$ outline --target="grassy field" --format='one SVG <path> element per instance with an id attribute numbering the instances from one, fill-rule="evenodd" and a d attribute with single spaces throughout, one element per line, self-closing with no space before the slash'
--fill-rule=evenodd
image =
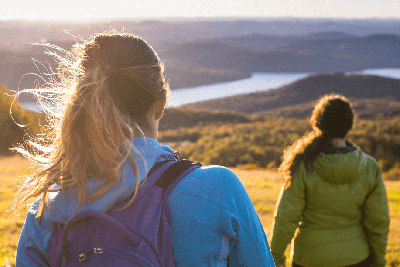
<path id="1" fill-rule="evenodd" d="M 7 211 L 11 209 L 14 195 L 17 190 L 17 185 L 21 184 L 23 175 L 29 174 L 30 170 L 30 162 L 17 156 L 12 157 L 4 157 L 0 158 L 0 237 L 0 266 L 4 266 L 11 265 L 12 267 L 15 260 L 15 253 L 17 248 L 17 244 L 20 232 L 24 222 L 24 214 L 18 217 Z"/>
<path id="2" fill-rule="evenodd" d="M 15 259 L 15 253 L 20 232 L 24 219 L 24 215 L 17 217 L 6 211 L 11 208 L 13 197 L 17 189 L 17 185 L 21 183 L 21 176 L 28 174 L 30 170 L 29 162 L 16 156 L 0 158 L 0 262 L 0 266 L 13 266 Z M 265 232 L 269 235 L 271 225 L 276 201 L 281 187 L 281 181 L 277 173 L 273 171 L 258 169 L 235 168 L 234 171 L 241 179 L 249 194 L 259 215 L 265 229 Z M 400 266 L 400 182 L 387 181 L 386 184 L 389 200 L 391 221 L 389 241 L 387 259 L 388 257 L 388 266 Z"/>

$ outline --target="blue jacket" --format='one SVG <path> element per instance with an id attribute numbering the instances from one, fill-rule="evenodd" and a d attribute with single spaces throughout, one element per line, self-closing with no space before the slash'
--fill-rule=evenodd
<path id="1" fill-rule="evenodd" d="M 207 166 L 195 170 L 183 179 L 172 191 L 168 197 L 172 219 L 172 231 L 174 243 L 174 258 L 177 266 L 243 266 L 275 266 L 264 230 L 247 192 L 238 178 L 231 170 L 218 166 Z M 16 260 L 16 266 L 47 266 L 49 257 L 48 252 L 53 223 L 59 222 L 64 223 L 75 214 L 78 204 L 77 189 L 67 189 L 59 192 L 49 193 L 42 219 L 42 225 L 37 224 L 36 217 L 37 202 L 27 216 L 19 241 Z M 134 157 L 139 166 L 141 181 L 156 162 L 166 160 L 175 160 L 173 152 L 169 147 L 160 145 L 156 140 L 149 138 L 135 138 L 133 143 L 143 157 L 134 152 Z M 117 202 L 128 197 L 132 192 L 135 186 L 135 180 L 133 172 L 127 163 L 124 168 L 127 174 L 125 179 L 123 175 L 104 196 L 93 202 L 85 203 L 81 209 L 93 209 L 106 212 Z M 89 179 L 86 188 L 87 195 L 98 190 L 101 184 L 99 179 Z"/>

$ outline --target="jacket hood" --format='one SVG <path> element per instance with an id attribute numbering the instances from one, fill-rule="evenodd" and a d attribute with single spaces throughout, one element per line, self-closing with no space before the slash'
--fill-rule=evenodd
<path id="1" fill-rule="evenodd" d="M 42 222 L 46 224 L 49 223 L 66 223 L 70 217 L 76 213 L 79 202 L 78 191 L 77 187 L 56 192 L 49 192 L 48 196 L 42 217 Z M 138 165 L 141 182 L 146 177 L 147 173 L 157 162 L 167 160 L 175 160 L 174 151 L 167 146 L 160 145 L 157 141 L 151 138 L 134 138 L 133 144 L 137 151 L 131 152 Z M 133 171 L 128 162 L 126 162 L 122 169 L 126 174 L 121 176 L 114 184 L 109 191 L 93 202 L 84 203 L 80 210 L 87 209 L 92 209 L 105 212 L 112 208 L 117 202 L 130 196 L 135 188 L 136 182 Z M 86 184 L 86 194 L 90 195 L 101 189 L 103 184 L 102 180 L 98 178 L 89 178 Z M 58 185 L 54 185 L 52 189 L 57 189 Z"/>
<path id="2" fill-rule="evenodd" d="M 313 166 L 317 174 L 324 180 L 334 184 L 340 184 L 349 183 L 354 181 L 358 179 L 363 170 L 364 160 L 363 152 L 358 149 L 357 150 L 344 154 L 324 154 L 317 159 Z"/>

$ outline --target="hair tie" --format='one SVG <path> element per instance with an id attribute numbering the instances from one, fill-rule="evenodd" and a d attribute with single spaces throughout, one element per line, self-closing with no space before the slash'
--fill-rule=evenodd
<path id="1" fill-rule="evenodd" d="M 139 66 L 134 66 L 122 68 L 114 69 L 110 69 L 107 71 L 112 72 L 121 71 L 125 70 L 140 69 L 157 68 L 160 66 L 158 65 L 137 65 Z"/>
<path id="2" fill-rule="evenodd" d="M 109 66 L 102 66 L 100 65 L 99 67 L 101 72 L 105 75 L 108 76 L 109 73 L 111 72 Z"/>

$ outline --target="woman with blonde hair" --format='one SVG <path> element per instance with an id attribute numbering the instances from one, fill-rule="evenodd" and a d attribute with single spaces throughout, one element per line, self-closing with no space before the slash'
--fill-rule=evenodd
<path id="1" fill-rule="evenodd" d="M 328 95 L 321 98 L 315 106 L 311 119 L 313 130 L 302 137 L 285 151 L 280 169 L 286 181 L 282 189 L 277 202 L 272 230 L 271 250 L 277 266 L 284 266 L 285 258 L 283 253 L 295 234 L 292 248 L 293 266 L 385 266 L 386 260 L 385 256 L 389 227 L 388 203 L 380 169 L 376 161 L 347 140 L 347 133 L 352 128 L 354 115 L 350 103 L 343 95 Z"/>
<path id="2" fill-rule="evenodd" d="M 141 188 L 146 186 L 146 178 L 160 163 L 177 161 L 172 149 L 157 142 L 158 124 L 162 116 L 169 91 L 163 75 L 163 67 L 158 56 L 151 46 L 141 38 L 130 34 L 114 33 L 97 34 L 85 43 L 76 45 L 68 57 L 61 59 L 57 80 L 61 84 L 52 89 L 46 97 L 58 101 L 55 113 L 49 113 L 48 122 L 42 145 L 31 141 L 29 147 L 19 147 L 19 151 L 39 163 L 43 168 L 35 175 L 28 178 L 17 195 L 17 208 L 31 199 L 39 197 L 28 213 L 19 241 L 16 260 L 16 266 L 47 266 L 51 264 L 54 232 L 58 231 L 56 225 L 67 225 L 76 214 L 88 209 L 105 213 L 111 212 L 115 214 L 133 206 L 141 199 Z M 161 262 L 162 266 L 274 266 L 268 243 L 260 221 L 247 193 L 237 176 L 227 168 L 216 166 L 208 166 L 195 169 L 185 176 L 172 190 L 168 196 L 168 204 L 172 223 L 173 263 Z M 82 259 L 95 257 L 94 254 L 103 253 L 103 248 L 95 248 L 87 253 L 83 253 Z M 141 226 L 146 227 L 154 221 L 146 220 Z M 63 256 L 74 255 L 73 247 Z M 119 205 L 123 200 L 126 205 Z M 95 238 L 90 233 L 89 238 Z"/>

